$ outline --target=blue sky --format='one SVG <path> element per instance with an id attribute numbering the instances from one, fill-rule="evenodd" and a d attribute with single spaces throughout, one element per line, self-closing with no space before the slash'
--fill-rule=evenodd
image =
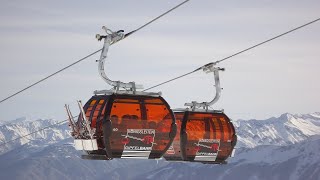
<path id="1" fill-rule="evenodd" d="M 261 1 L 245 0 L 240 2 L 235 0 L 226 1 L 192 0 L 188 3 L 125 40 L 111 47 L 106 69 L 112 79 L 126 81 L 134 81 L 148 87 L 192 70 L 206 63 L 218 60 L 285 31 L 320 17 L 320 1 L 307 1 L 291 0 L 277 1 L 265 0 Z M 129 32 L 182 1 L 113 1 L 109 0 L 101 1 L 2 1 L 0 9 L 0 67 L 1 99 L 19 90 L 102 47 L 102 43 L 95 40 L 95 34 L 102 33 L 101 26 L 105 25 L 115 30 L 122 29 Z M 287 112 L 296 113 L 305 113 L 320 111 L 319 59 L 320 55 L 320 22 L 312 25 L 220 64 L 226 71 L 221 73 L 222 97 L 214 107 L 218 109 L 223 108 L 231 118 L 263 118 Z M 111 88 L 99 78 L 97 71 L 96 55 L 58 75 L 11 99 L 0 104 L 0 120 L 10 120 L 24 116 L 31 118 L 48 118 L 65 119 L 64 103 L 71 104 L 76 115 L 76 100 L 80 99 L 85 101 L 91 97 L 94 90 Z M 182 107 L 185 102 L 211 100 L 214 94 L 212 75 L 199 72 L 182 79 L 155 89 L 153 91 L 161 91 L 173 108 Z"/>

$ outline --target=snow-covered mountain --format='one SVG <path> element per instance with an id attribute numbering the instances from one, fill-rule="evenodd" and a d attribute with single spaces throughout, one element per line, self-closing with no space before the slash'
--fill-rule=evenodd
<path id="1" fill-rule="evenodd" d="M 123 179 L 161 179 L 165 180 L 176 179 L 237 179 L 241 180 L 252 179 L 266 179 L 315 180 L 319 180 L 320 174 L 320 156 L 318 155 L 320 150 L 320 136 L 312 140 L 286 146 L 259 146 L 252 149 L 242 148 L 235 158 L 231 160 L 229 164 L 225 165 L 205 165 L 198 163 L 185 163 L 167 162 L 163 160 L 156 161 L 154 160 L 124 160 L 118 159 L 110 161 L 94 161 L 82 160 L 78 157 L 82 152 L 75 152 L 72 146 L 68 143 L 69 139 L 57 144 L 53 144 L 44 148 L 35 147 L 31 145 L 26 145 L 9 152 L 4 156 L 0 156 L 0 179 L 32 179 L 37 180 L 46 179 L 50 180 L 59 179 Z"/>
<path id="2" fill-rule="evenodd" d="M 300 115 L 284 114 L 277 118 L 272 118 L 265 120 L 241 120 L 235 121 L 239 138 L 239 144 L 237 149 L 235 158 L 230 159 L 228 164 L 224 165 L 205 165 L 198 163 L 187 163 L 167 162 L 163 160 L 129 160 L 117 159 L 110 161 L 95 161 L 83 160 L 79 157 L 82 152 L 75 151 L 72 145 L 72 139 L 68 134 L 68 128 L 66 124 L 54 127 L 31 137 L 26 140 L 20 140 L 14 143 L 14 146 L 0 146 L 0 152 L 4 152 L 0 157 L 0 179 L 120 179 L 240 179 L 261 179 L 320 180 L 320 113 L 311 113 L 313 114 Z M 23 134 L 54 123 L 54 120 L 44 120 L 30 121 L 22 120 L 0 126 L 0 135 L 8 140 Z"/>
<path id="3" fill-rule="evenodd" d="M 255 147 L 261 145 L 276 145 L 280 146 L 292 144 L 305 140 L 309 137 L 315 135 L 320 134 L 320 113 L 315 113 L 299 115 L 295 115 L 287 113 L 282 115 L 279 117 L 274 117 L 264 120 L 254 120 L 256 119 L 248 120 L 239 120 L 235 122 L 236 127 L 238 136 L 238 147 Z"/>
<path id="4" fill-rule="evenodd" d="M 29 136 L 15 140 L 17 138 L 38 130 L 45 127 L 53 125 L 58 122 L 51 119 L 45 119 L 31 120 L 23 117 L 21 118 L 7 122 L 3 122 L 0 126 L 0 155 L 10 150 L 20 146 L 27 143 L 30 143 L 34 145 L 39 145 L 43 146 L 45 145 L 54 143 L 66 138 L 70 137 L 69 133 L 69 129 L 66 124 L 56 125 L 42 131 L 40 131 Z M 9 141 L 13 141 L 6 144 L 2 144 Z"/>
<path id="5" fill-rule="evenodd" d="M 320 158 L 319 154 L 320 150 L 320 137 L 318 136 L 316 140 L 306 141 L 291 145 L 285 146 L 261 146 L 251 149 L 242 148 L 240 153 L 226 165 L 208 165 L 184 163 L 168 163 L 168 165 L 162 167 L 133 178 L 134 179 L 156 179 L 167 180 L 175 178 L 176 179 L 199 179 L 206 180 L 215 179 L 220 180 L 224 179 L 231 180 L 233 179 L 244 180 L 320 180 Z"/>

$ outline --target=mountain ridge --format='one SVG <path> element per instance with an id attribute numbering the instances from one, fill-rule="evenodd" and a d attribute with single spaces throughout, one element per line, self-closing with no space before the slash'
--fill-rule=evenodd
<path id="1" fill-rule="evenodd" d="M 250 147 L 252 148 L 259 145 L 287 145 L 296 143 L 306 139 L 311 136 L 319 134 L 320 130 L 320 115 L 318 116 L 320 113 L 316 112 L 316 113 L 305 114 L 299 115 L 295 115 L 287 113 L 280 115 L 282 116 L 269 118 L 265 120 L 255 120 L 257 119 L 235 121 L 237 122 L 235 124 L 238 137 L 238 143 L 237 147 Z"/>
<path id="2" fill-rule="evenodd" d="M 228 158 L 228 164 L 224 165 L 206 165 L 199 163 L 173 162 L 168 162 L 164 160 L 139 160 L 117 159 L 110 161 L 97 161 L 81 160 L 80 155 L 84 152 L 76 151 L 73 146 L 72 139 L 69 134 L 69 129 L 66 124 L 52 127 L 42 132 L 36 133 L 26 139 L 6 144 L 5 146 L 0 146 L 0 171 L 0 179 L 33 179 L 37 180 L 44 179 L 102 179 L 204 179 L 253 179 L 278 179 L 303 180 L 307 179 L 316 180 L 320 180 L 320 156 L 317 155 L 320 150 L 320 131 L 317 130 L 320 126 L 320 113 L 315 113 L 299 115 L 294 115 L 286 113 L 278 117 L 274 117 L 267 120 L 247 120 L 235 121 L 239 139 L 236 151 L 235 158 Z M 55 123 L 57 121 L 51 120 L 47 120 L 23 121 L 0 125 L 0 139 L 2 142 L 11 140 L 22 135 Z"/>

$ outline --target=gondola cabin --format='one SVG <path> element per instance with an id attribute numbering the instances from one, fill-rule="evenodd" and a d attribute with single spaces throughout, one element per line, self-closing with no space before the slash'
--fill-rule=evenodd
<path id="1" fill-rule="evenodd" d="M 194 161 L 198 162 L 207 163 L 218 164 L 225 163 L 226 159 L 231 156 L 237 140 L 234 127 L 232 123 L 228 117 L 222 112 L 214 111 L 201 112 L 186 111 L 175 111 L 176 122 L 178 126 L 177 134 L 171 146 L 164 156 L 165 159 L 171 161 Z"/>
<path id="2" fill-rule="evenodd" d="M 219 72 L 224 70 L 223 68 L 215 67 L 215 63 L 210 63 L 201 67 L 207 73 L 213 72 L 215 81 L 216 95 L 212 101 L 199 103 L 195 101 L 184 104 L 189 108 L 175 110 L 175 114 L 177 127 L 177 134 L 172 144 L 164 156 L 165 159 L 169 161 L 180 161 L 199 162 L 209 164 L 219 164 L 226 163 L 226 159 L 232 155 L 237 141 L 237 138 L 234 126 L 228 117 L 224 114 L 222 110 L 209 110 L 210 106 L 217 102 L 220 97 L 221 89 L 220 85 Z"/>
<path id="3" fill-rule="evenodd" d="M 123 158 L 134 158 L 153 159 L 160 158 L 167 150 L 170 146 L 173 140 L 176 131 L 175 118 L 172 111 L 166 101 L 160 96 L 156 97 L 152 96 L 128 95 L 121 95 L 114 94 L 110 95 L 95 95 L 85 104 L 83 108 L 86 118 L 89 122 L 93 135 L 93 139 L 97 139 L 97 150 L 87 151 L 88 155 L 81 156 L 86 159 L 100 159 Z M 84 122 L 83 117 L 80 115 L 77 123 L 78 127 Z"/>

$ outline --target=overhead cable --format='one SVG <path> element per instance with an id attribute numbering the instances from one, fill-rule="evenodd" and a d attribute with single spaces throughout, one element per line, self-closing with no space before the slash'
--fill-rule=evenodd
<path id="1" fill-rule="evenodd" d="M 314 20 L 300 26 L 292 29 L 283 33 L 266 40 L 260 43 L 254 45 L 250 47 L 235 53 L 231 55 L 214 62 L 209 63 L 194 70 L 184 74 L 171 79 L 160 83 L 145 89 L 142 91 L 146 91 L 160 86 L 168 83 L 186 76 L 194 73 L 198 71 L 204 69 L 202 68 L 206 67 L 220 63 L 245 52 L 262 45 L 267 43 L 271 41 L 279 38 L 283 36 L 293 32 L 297 30 L 312 24 L 320 20 L 320 18 Z"/>
<path id="2" fill-rule="evenodd" d="M 262 45 L 271 41 L 279 38 L 285 35 L 293 32 L 297 30 L 307 26 L 316 22 L 320 20 L 320 18 L 319 18 L 317 19 L 316 19 L 300 26 L 283 33 L 269 39 L 257 44 L 252 46 L 248 48 L 233 54 L 229 56 L 215 62 L 213 63 L 217 64 L 231 58 L 235 56 L 243 53 L 257 47 Z"/>
<path id="3" fill-rule="evenodd" d="M 9 99 L 21 93 L 42 82 L 67 69 L 75 65 L 92 56 L 101 51 L 103 49 L 100 49 L 84 57 L 69 65 L 57 71 L 42 79 L 20 90 L 5 98 L 0 101 L 0 104 Z M 159 19 L 165 15 L 171 12 L 182 5 L 186 3 L 191 0 L 186 0 L 172 8 L 159 16 L 158 16 L 145 24 L 134 30 L 126 34 L 125 33 L 125 38 L 135 33 L 145 27 L 149 25 L 155 21 Z"/>
<path id="4" fill-rule="evenodd" d="M 170 9 L 164 13 L 158 16 L 145 24 L 141 26 L 135 30 L 132 31 L 126 34 L 125 33 L 125 38 L 138 31 L 152 23 L 157 20 L 169 13 L 181 6 L 191 0 L 186 0 L 182 2 L 174 7 Z"/>
<path id="5" fill-rule="evenodd" d="M 102 50 L 103 49 L 100 49 L 84 57 L 69 65 L 57 71 L 42 79 L 28 86 L 13 94 L 5 98 L 0 101 L 0 104 L 9 99 L 19 94 L 36 85 L 48 79 L 53 76 L 54 76 L 63 71 L 73 66 L 78 63 L 79 63 L 95 54 Z"/>

